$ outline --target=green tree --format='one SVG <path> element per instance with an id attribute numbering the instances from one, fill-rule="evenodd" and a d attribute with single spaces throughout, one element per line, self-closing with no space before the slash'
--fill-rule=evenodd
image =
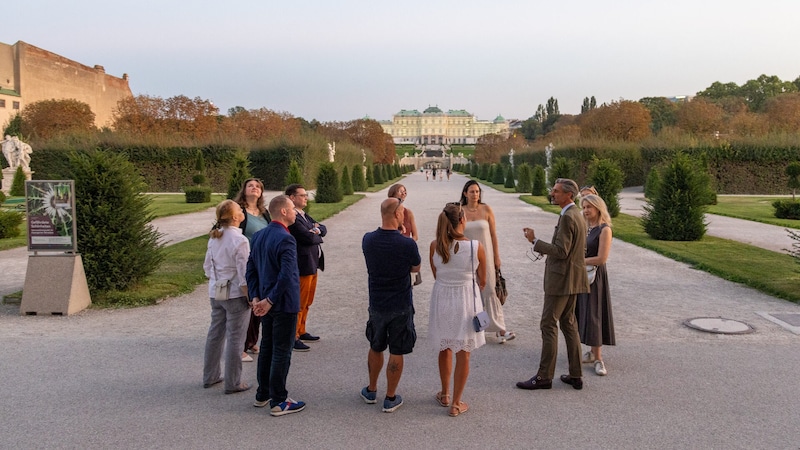
<path id="1" fill-rule="evenodd" d="M 513 167 L 509 166 L 507 171 L 506 173 L 504 187 L 509 188 L 516 188 L 516 185 L 514 175 L 514 171 Z"/>
<path id="2" fill-rule="evenodd" d="M 538 164 L 534 166 L 532 176 L 532 195 L 537 196 L 545 196 L 548 194 L 547 190 L 547 186 L 546 173 L 543 167 Z"/>
<path id="3" fill-rule="evenodd" d="M 532 169 L 530 165 L 526 163 L 519 164 L 517 171 L 518 177 L 516 188 L 516 192 L 527 193 L 532 191 L 532 183 L 533 173 Z"/>
<path id="4" fill-rule="evenodd" d="M 227 198 L 232 199 L 237 195 L 246 180 L 252 177 L 249 168 L 249 162 L 247 158 L 242 155 L 237 155 L 233 162 L 229 180 Z"/>
<path id="5" fill-rule="evenodd" d="M 740 88 L 737 84 L 732 82 L 726 83 L 722 83 L 717 81 L 703 91 L 697 92 L 697 96 L 716 100 L 728 97 L 737 97 L 741 96 Z"/>
<path id="6" fill-rule="evenodd" d="M 366 167 L 366 171 L 365 180 L 367 184 L 367 187 L 374 187 L 375 185 L 373 170 L 373 166 L 371 165 L 367 165 Z"/>
<path id="7" fill-rule="evenodd" d="M 287 186 L 291 184 L 304 184 L 304 181 L 301 167 L 297 161 L 293 159 L 290 163 L 288 172 L 284 181 L 284 185 Z"/>
<path id="8" fill-rule="evenodd" d="M 573 166 L 569 160 L 563 157 L 556 157 L 553 162 L 549 175 L 548 185 L 553 186 L 556 179 L 562 178 L 573 179 L 574 170 Z"/>
<path id="9" fill-rule="evenodd" d="M 362 192 L 366 191 L 367 186 L 365 177 L 364 172 L 361 165 L 355 164 L 352 169 L 352 177 L 353 190 L 356 192 Z"/>
<path id="10" fill-rule="evenodd" d="M 494 184 L 503 185 L 505 182 L 505 175 L 503 167 L 499 164 L 492 164 L 492 183 Z"/>
<path id="11" fill-rule="evenodd" d="M 604 200 L 608 208 L 608 211 L 611 217 L 617 217 L 620 211 L 619 194 L 623 187 L 624 174 L 616 162 L 610 159 L 599 159 L 595 158 L 589 166 L 588 172 L 590 183 L 594 186 L 597 191 L 599 196 Z"/>
<path id="12" fill-rule="evenodd" d="M 204 185 L 206 182 L 206 169 L 204 157 L 202 151 L 198 151 L 195 162 L 195 168 L 196 172 L 192 179 L 194 184 L 198 186 Z"/>
<path id="13" fill-rule="evenodd" d="M 776 76 L 768 76 L 763 74 L 754 80 L 748 80 L 740 89 L 740 96 L 743 96 L 751 112 L 762 112 L 768 99 L 783 93 L 795 92 L 799 89 L 791 82 L 782 80 Z"/>
<path id="14" fill-rule="evenodd" d="M 795 200 L 796 189 L 800 188 L 800 162 L 791 162 L 786 168 L 785 172 L 788 178 L 788 186 L 792 192 L 792 200 Z"/>
<path id="15" fill-rule="evenodd" d="M 649 172 L 645 184 L 644 189 L 645 197 L 649 199 L 655 198 L 656 194 L 657 195 L 660 183 L 659 171 L 657 167 L 652 167 Z"/>
<path id="16" fill-rule="evenodd" d="M 77 240 L 78 249 L 82 254 L 88 284 L 91 291 L 125 290 L 157 269 L 164 256 L 159 241 L 160 235 L 150 223 L 153 218 L 150 208 L 151 198 L 142 194 L 146 186 L 138 170 L 123 154 L 100 151 L 93 151 L 84 153 L 72 153 L 69 158 L 72 177 L 75 181 Z"/>
<path id="17" fill-rule="evenodd" d="M 384 184 L 385 180 L 383 176 L 383 172 L 381 169 L 381 165 L 376 164 L 375 166 L 374 164 L 374 183 L 377 185 Z"/>
<path id="18" fill-rule="evenodd" d="M 353 195 L 354 191 L 353 185 L 350 178 L 350 172 L 347 166 L 342 167 L 341 184 L 341 190 L 343 195 Z"/>
<path id="19" fill-rule="evenodd" d="M 25 214 L 17 211 L 8 211 L 0 210 L 0 239 L 11 238 L 18 237 L 21 233 L 20 226 L 25 218 Z"/>
<path id="20" fill-rule="evenodd" d="M 17 113 L 10 119 L 8 123 L 3 132 L 1 139 L 5 136 L 16 136 L 20 137 L 23 136 L 22 131 L 22 118 L 21 114 Z"/>
<path id="21" fill-rule="evenodd" d="M 660 175 L 661 181 L 657 196 L 652 199 L 648 199 L 642 221 L 645 232 L 653 238 L 658 240 L 677 241 L 693 241 L 701 239 L 706 231 L 704 216 L 706 209 L 703 198 L 708 196 L 709 187 L 699 172 L 697 165 L 690 160 L 688 156 L 679 153 L 663 170 Z"/>
<path id="22" fill-rule="evenodd" d="M 315 203 L 335 203 L 340 202 L 343 198 L 341 187 L 336 170 L 332 162 L 323 162 L 320 166 L 317 176 L 317 190 L 315 198 Z"/>
<path id="23" fill-rule="evenodd" d="M 15 173 L 13 178 L 11 187 L 9 192 L 11 196 L 25 196 L 25 183 L 26 179 L 25 175 L 21 166 L 18 166 Z"/>
<path id="24" fill-rule="evenodd" d="M 650 127 L 653 134 L 657 133 L 663 128 L 667 126 L 674 126 L 676 123 L 676 105 L 668 99 L 664 97 L 646 97 L 639 100 L 639 102 L 649 111 L 651 119 Z"/>

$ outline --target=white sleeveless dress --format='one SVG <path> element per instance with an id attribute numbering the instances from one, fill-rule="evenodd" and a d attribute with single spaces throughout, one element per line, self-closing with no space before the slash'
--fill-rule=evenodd
<path id="1" fill-rule="evenodd" d="M 484 332 L 475 332 L 472 320 L 478 312 L 483 310 L 476 278 L 473 283 L 472 267 L 478 268 L 477 250 L 479 245 L 477 241 L 455 241 L 450 247 L 450 259 L 447 264 L 443 263 L 441 256 L 435 252 L 433 256 L 433 263 L 436 269 L 436 277 L 431 294 L 429 318 L 429 338 L 435 350 L 440 351 L 449 349 L 455 352 L 462 351 L 469 352 L 485 344 Z M 458 253 L 453 252 L 456 242 L 459 247 Z M 471 262 L 470 258 L 470 242 L 473 246 Z"/>
<path id="2" fill-rule="evenodd" d="M 486 283 L 485 287 L 481 293 L 484 308 L 490 317 L 489 325 L 486 330 L 488 332 L 498 332 L 506 329 L 503 310 L 499 299 L 496 294 L 495 288 L 496 278 L 494 262 L 494 252 L 488 220 L 482 219 L 467 222 L 465 227 L 464 234 L 467 238 L 478 240 L 484 247 L 486 263 Z"/>

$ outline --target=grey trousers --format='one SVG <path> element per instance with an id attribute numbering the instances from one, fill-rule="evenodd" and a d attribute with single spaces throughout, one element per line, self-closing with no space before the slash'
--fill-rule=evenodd
<path id="1" fill-rule="evenodd" d="M 249 320 L 250 308 L 245 296 L 222 301 L 210 299 L 211 309 L 211 322 L 208 333 L 205 349 L 203 383 L 210 384 L 220 379 L 221 375 L 221 362 L 224 344 L 225 369 L 224 380 L 225 390 L 235 390 L 241 382 L 242 363 L 241 358 Z"/>

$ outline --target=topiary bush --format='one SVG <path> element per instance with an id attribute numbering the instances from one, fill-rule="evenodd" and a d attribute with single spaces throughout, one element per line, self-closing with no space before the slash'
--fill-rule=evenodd
<path id="1" fill-rule="evenodd" d="M 332 163 L 328 162 L 321 163 L 317 178 L 317 190 L 315 198 L 315 203 L 335 203 L 340 202 L 343 198 L 343 196 L 340 184 L 336 170 Z"/>
<path id="2" fill-rule="evenodd" d="M 548 195 L 546 180 L 546 173 L 543 167 L 538 164 L 534 166 L 532 176 L 532 195 L 537 196 L 544 196 Z"/>
<path id="3" fill-rule="evenodd" d="M 233 163 L 229 180 L 228 185 L 227 199 L 233 199 L 238 193 L 244 184 L 245 180 L 252 178 L 249 169 L 249 163 L 247 159 L 242 156 L 237 156 Z"/>
<path id="4" fill-rule="evenodd" d="M 790 200 L 777 200 L 772 203 L 772 205 L 775 209 L 774 217 L 785 219 L 791 219 L 796 220 L 800 219 L 800 203 L 794 200 Z"/>
<path id="5" fill-rule="evenodd" d="M 549 178 L 547 181 L 549 186 L 553 186 L 555 184 L 555 180 L 561 178 L 574 179 L 574 168 L 570 161 L 563 157 L 557 157 L 553 162 L 551 169 L 549 173 Z"/>
<path id="6" fill-rule="evenodd" d="M 284 180 L 284 185 L 288 186 L 292 184 L 299 184 L 304 185 L 302 170 L 299 164 L 296 160 L 292 160 L 289 165 L 289 168 L 286 176 Z"/>
<path id="7" fill-rule="evenodd" d="M 609 159 L 597 159 L 595 158 L 589 166 L 589 182 L 594 186 L 597 191 L 599 196 L 604 200 L 608 208 L 609 215 L 612 217 L 617 217 L 620 211 L 619 194 L 623 187 L 623 183 L 624 175 L 617 163 Z"/>
<path id="8" fill-rule="evenodd" d="M 787 183 L 792 192 L 792 200 L 795 200 L 796 189 L 800 188 L 800 162 L 791 162 L 786 168 L 785 173 L 788 178 Z"/>
<path id="9" fill-rule="evenodd" d="M 486 163 L 482 164 L 481 164 L 479 173 L 478 178 L 482 180 L 487 181 L 490 179 L 490 174 L 491 168 L 490 164 Z"/>
<path id="10" fill-rule="evenodd" d="M 207 181 L 205 173 L 205 161 L 202 152 L 198 151 L 196 157 L 195 166 L 196 174 L 194 174 L 192 178 L 192 182 L 197 186 L 204 185 Z"/>
<path id="11" fill-rule="evenodd" d="M 364 171 L 361 166 L 357 164 L 353 166 L 352 171 L 352 176 L 351 178 L 354 192 L 362 192 L 366 191 L 367 186 Z"/>
<path id="12" fill-rule="evenodd" d="M 189 186 L 184 188 L 186 203 L 207 203 L 211 201 L 211 195 L 212 189 L 207 186 Z"/>
<path id="13" fill-rule="evenodd" d="M 343 195 L 352 195 L 354 192 L 353 186 L 351 182 L 348 167 L 342 167 L 341 184 L 341 191 Z"/>
<path id="14" fill-rule="evenodd" d="M 522 163 L 518 168 L 517 172 L 518 174 L 518 178 L 516 186 L 516 192 L 527 193 L 532 191 L 532 179 L 533 175 L 532 168 L 526 163 Z"/>
<path id="15" fill-rule="evenodd" d="M 505 179 L 504 187 L 509 188 L 515 188 L 516 186 L 514 175 L 514 171 L 513 167 L 509 167 L 506 174 Z"/>
<path id="16" fill-rule="evenodd" d="M 476 163 L 472 163 L 470 166 L 469 171 L 469 175 L 474 178 L 479 176 L 480 170 L 480 166 Z"/>
<path id="17" fill-rule="evenodd" d="M 12 211 L 6 211 L 0 210 L 0 239 L 18 237 L 21 233 L 19 227 L 22 223 L 24 219 L 24 215 L 22 212 Z"/>
<path id="18" fill-rule="evenodd" d="M 149 211 L 150 198 L 142 194 L 146 186 L 136 167 L 124 155 L 101 151 L 90 151 L 70 154 L 71 178 L 75 180 L 77 243 L 78 249 L 82 254 L 88 284 L 91 291 L 124 290 L 156 270 L 163 259 L 162 246 L 159 242 L 160 235 L 151 225 L 152 215 Z"/>
<path id="19" fill-rule="evenodd" d="M 381 166 L 379 165 L 375 165 L 374 168 L 374 184 L 377 185 L 384 183 L 383 172 L 382 174 Z"/>
<path id="20" fill-rule="evenodd" d="M 492 183 L 502 185 L 505 183 L 505 172 L 502 166 L 498 164 L 494 164 L 492 167 Z"/>
<path id="21" fill-rule="evenodd" d="M 5 202 L 7 198 L 4 192 L 0 191 L 0 204 L 4 203 Z"/>
<path id="22" fill-rule="evenodd" d="M 660 184 L 660 180 L 659 171 L 656 167 L 652 167 L 649 172 L 646 181 L 644 188 L 644 193 L 646 198 L 653 198 L 657 195 Z"/>
<path id="23" fill-rule="evenodd" d="M 373 170 L 373 169 L 372 165 L 367 165 L 366 167 L 366 171 L 365 180 L 367 184 L 367 187 L 374 187 L 375 185 Z"/>
<path id="24" fill-rule="evenodd" d="M 706 209 L 703 199 L 707 197 L 709 189 L 707 177 L 704 178 L 697 167 L 686 155 L 678 154 L 663 170 L 660 175 L 661 181 L 661 186 L 656 197 L 648 200 L 642 220 L 644 231 L 654 239 L 672 241 L 695 241 L 701 239 L 706 231 L 704 216 Z"/>
<path id="25" fill-rule="evenodd" d="M 18 166 L 15 173 L 13 178 L 11 187 L 9 192 L 11 196 L 25 196 L 25 175 L 21 166 Z"/>

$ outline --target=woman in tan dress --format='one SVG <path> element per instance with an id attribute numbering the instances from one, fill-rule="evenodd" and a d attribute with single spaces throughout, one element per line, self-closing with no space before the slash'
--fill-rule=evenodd
<path id="1" fill-rule="evenodd" d="M 490 332 L 494 331 L 499 343 L 502 344 L 516 338 L 515 334 L 506 328 L 502 306 L 495 292 L 496 270 L 500 268 L 501 263 L 498 248 L 498 243 L 495 225 L 495 218 L 491 207 L 481 201 L 481 189 L 477 181 L 471 179 L 465 185 L 462 191 L 460 202 L 463 206 L 467 222 L 464 233 L 467 238 L 477 240 L 482 244 L 486 254 L 486 284 L 481 293 L 484 309 L 490 317 L 490 323 L 486 331 Z"/>

